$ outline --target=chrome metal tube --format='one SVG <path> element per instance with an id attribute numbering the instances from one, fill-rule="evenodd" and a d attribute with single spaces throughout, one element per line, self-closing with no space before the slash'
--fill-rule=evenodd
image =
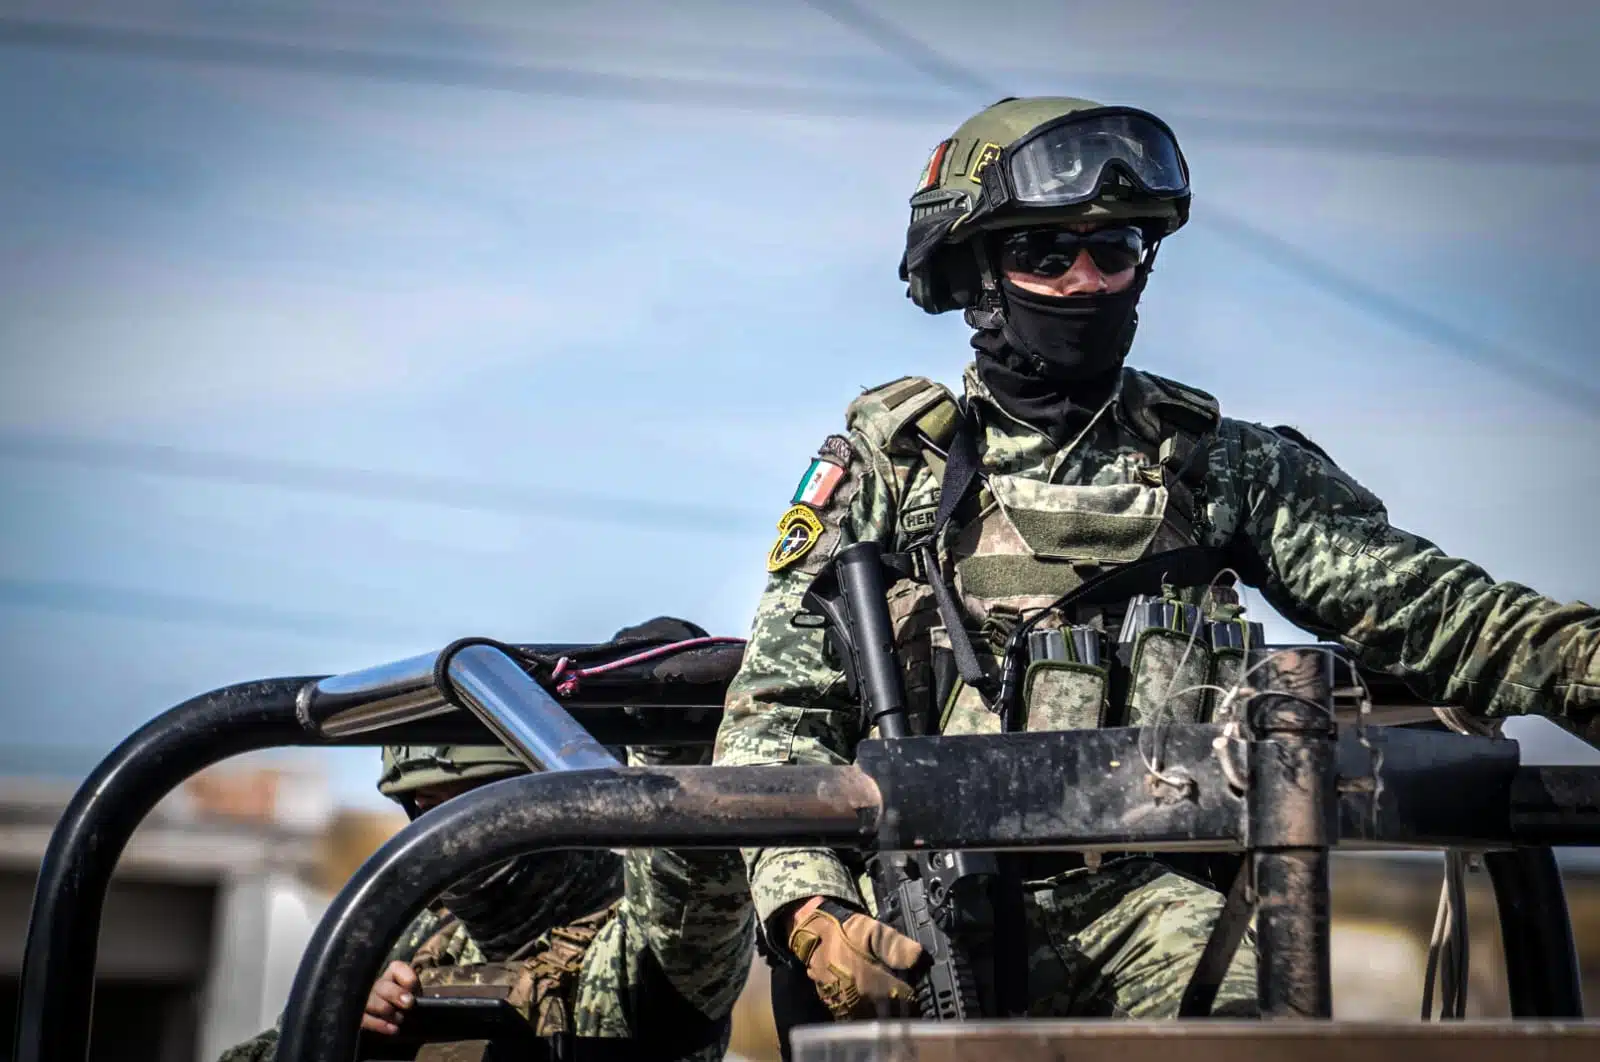
<path id="1" fill-rule="evenodd" d="M 469 645 L 454 652 L 447 665 L 446 676 L 467 706 L 503 743 L 536 770 L 559 771 L 621 766 L 620 761 L 585 730 L 551 694 L 502 651 L 488 645 Z"/>
<path id="2" fill-rule="evenodd" d="M 381 729 L 390 725 L 443 715 L 455 710 L 441 695 L 434 682 L 434 672 L 440 652 L 434 651 L 409 658 L 319 680 L 303 694 L 303 711 L 325 736 L 334 739 Z"/>

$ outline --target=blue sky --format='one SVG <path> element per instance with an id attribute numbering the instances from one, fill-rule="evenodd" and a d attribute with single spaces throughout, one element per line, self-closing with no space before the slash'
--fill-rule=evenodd
<path id="1" fill-rule="evenodd" d="M 163 706 L 231 680 L 362 667 L 477 632 L 525 641 L 590 639 L 663 611 L 741 635 L 763 578 L 761 559 L 795 478 L 856 390 L 914 371 L 954 383 L 967 353 L 960 319 L 921 315 L 894 276 L 910 188 L 928 150 L 989 96 L 948 86 L 804 2 L 573 5 L 259 2 L 224 5 L 133 0 L 117 4 L 0 3 L 0 543 L 0 710 L 17 747 L 65 747 L 92 758 Z M 1263 3 L 990 4 L 884 3 L 869 5 L 884 19 L 1008 91 L 1081 94 L 1158 109 L 1179 131 L 1196 177 L 1195 222 L 1166 246 L 1146 297 L 1134 362 L 1217 393 L 1231 415 L 1301 426 L 1388 503 L 1395 522 L 1553 597 L 1600 600 L 1591 533 L 1600 514 L 1600 411 L 1591 404 L 1600 250 L 1597 193 L 1600 15 L 1561 3 L 1348 3 L 1331 10 Z M 489 512 L 38 462 L 17 441 L 57 436 L 159 444 L 332 466 L 458 477 L 550 493 L 548 511 Z M 411 83 L 16 46 L 6 20 L 50 18 L 430 59 Z M 1541 371 L 1542 386 L 1491 368 L 1288 273 L 1231 238 L 1223 217 L 1241 217 L 1316 259 Z M 185 619 L 146 600 L 69 593 L 62 583 L 204 598 L 231 608 Z M 426 83 L 459 68 L 522 71 L 519 92 Z M 336 756 L 341 793 L 366 800 L 372 753 Z"/>

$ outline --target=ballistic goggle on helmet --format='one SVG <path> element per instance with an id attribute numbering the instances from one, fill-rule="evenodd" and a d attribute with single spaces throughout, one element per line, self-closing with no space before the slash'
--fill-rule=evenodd
<path id="1" fill-rule="evenodd" d="M 972 305 L 981 281 L 971 243 L 997 230 L 1044 226 L 1064 222 L 1123 222 L 1138 226 L 1153 244 L 1187 222 L 1190 198 L 1188 167 L 1174 134 L 1164 121 L 1142 110 L 1065 97 L 1005 99 L 972 117 L 933 150 L 911 198 L 912 213 L 899 275 L 909 284 L 908 296 L 931 314 Z"/>

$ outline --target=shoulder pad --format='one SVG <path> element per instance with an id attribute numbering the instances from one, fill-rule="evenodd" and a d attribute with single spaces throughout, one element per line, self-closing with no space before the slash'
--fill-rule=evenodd
<path id="1" fill-rule="evenodd" d="M 1221 419 L 1219 402 L 1212 395 L 1200 390 L 1154 374 L 1130 369 L 1125 379 L 1125 398 L 1141 413 L 1147 413 L 1160 422 L 1164 432 L 1174 430 L 1203 436 L 1215 430 Z"/>
<path id="2" fill-rule="evenodd" d="M 951 392 L 942 385 L 923 377 L 905 377 L 863 392 L 849 405 L 846 416 L 847 426 L 884 451 L 914 453 L 920 448 L 915 436 L 920 433 L 942 447 L 953 432 L 958 418 L 958 408 Z"/>
<path id="3" fill-rule="evenodd" d="M 1270 428 L 1274 434 L 1290 440 L 1330 462 L 1333 460 L 1327 452 L 1298 429 L 1288 425 L 1277 425 Z"/>

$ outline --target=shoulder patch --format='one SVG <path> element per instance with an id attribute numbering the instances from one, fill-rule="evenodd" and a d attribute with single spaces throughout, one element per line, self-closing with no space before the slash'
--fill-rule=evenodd
<path id="1" fill-rule="evenodd" d="M 819 449 L 818 456 L 835 462 L 847 468 L 854 456 L 854 449 L 847 437 L 840 435 L 830 435 L 824 441 Z"/>
<path id="2" fill-rule="evenodd" d="M 816 545 L 822 536 L 824 528 L 820 520 L 810 507 L 804 504 L 795 504 L 785 512 L 778 524 L 779 536 L 769 552 L 767 567 L 769 572 L 776 572 L 784 569 L 804 558 Z"/>
<path id="3" fill-rule="evenodd" d="M 808 506 L 820 510 L 826 506 L 836 490 L 848 474 L 844 466 L 820 456 L 813 459 L 801 479 L 791 500 L 791 504 Z"/>
<path id="4" fill-rule="evenodd" d="M 885 452 L 915 453 L 918 448 L 908 429 L 942 403 L 949 403 L 953 408 L 955 399 L 947 388 L 926 378 L 908 377 L 865 392 L 849 405 L 846 416 L 848 427 Z"/>
<path id="5" fill-rule="evenodd" d="M 839 487 L 849 475 L 849 467 L 854 456 L 854 448 L 846 437 L 838 435 L 832 435 L 826 438 L 802 476 L 790 501 L 795 505 L 803 504 L 819 510 L 825 508 Z"/>

